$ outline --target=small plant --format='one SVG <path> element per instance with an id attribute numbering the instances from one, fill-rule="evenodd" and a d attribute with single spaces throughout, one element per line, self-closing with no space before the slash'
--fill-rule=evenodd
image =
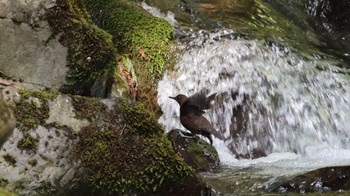
<path id="1" fill-rule="evenodd" d="M 33 160 L 28 160 L 27 163 L 33 167 L 35 167 L 37 164 L 38 163 L 36 159 L 31 159 Z"/>

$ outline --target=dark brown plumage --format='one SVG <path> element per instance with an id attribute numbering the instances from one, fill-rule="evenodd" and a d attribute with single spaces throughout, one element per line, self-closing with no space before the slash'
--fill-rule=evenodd
<path id="1" fill-rule="evenodd" d="M 175 100 L 179 103 L 180 107 L 180 121 L 182 125 L 192 133 L 192 135 L 200 134 L 208 138 L 212 145 L 213 141 L 211 136 L 213 133 L 216 137 L 219 135 L 212 125 L 210 123 L 202 114 L 205 113 L 203 110 L 210 109 L 211 103 L 214 99 L 217 93 L 215 93 L 207 97 L 203 92 L 194 95 L 190 97 L 180 94 L 175 97 L 168 97 Z"/>

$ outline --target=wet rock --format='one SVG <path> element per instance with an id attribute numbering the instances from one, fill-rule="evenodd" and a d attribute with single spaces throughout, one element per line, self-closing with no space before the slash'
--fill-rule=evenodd
<path id="1" fill-rule="evenodd" d="M 235 91 L 228 93 L 223 93 L 218 95 L 215 100 L 214 106 L 216 109 L 220 109 L 225 113 L 224 104 L 228 99 L 232 99 L 235 103 L 235 105 L 232 109 L 232 115 L 230 125 L 230 136 L 232 139 L 228 146 L 232 153 L 235 154 L 237 159 L 246 158 L 257 158 L 262 157 L 268 154 L 262 149 L 268 149 L 271 144 L 267 143 L 260 144 L 260 147 L 255 147 L 244 152 L 240 152 L 236 150 L 237 148 L 236 144 L 239 139 L 252 137 L 251 133 L 247 133 L 248 127 L 249 129 L 249 124 L 253 124 L 254 129 L 261 129 L 255 134 L 259 134 L 255 137 L 264 138 L 267 134 L 263 130 L 268 130 L 268 122 L 267 120 L 268 114 L 266 109 L 263 105 L 255 103 L 252 100 L 249 94 L 241 94 Z M 220 76 L 225 78 L 229 77 L 233 77 L 235 73 L 231 73 L 223 72 Z M 255 122 L 253 123 L 251 121 L 251 115 L 255 116 L 258 120 L 259 124 Z M 225 123 L 224 122 L 224 117 L 220 117 L 222 121 L 221 124 Z"/>
<path id="2" fill-rule="evenodd" d="M 318 169 L 295 177 L 283 183 L 273 190 L 276 192 L 284 192 L 282 193 L 291 192 L 305 193 L 312 192 L 322 192 L 337 191 L 350 190 L 350 166 L 340 166 L 336 167 L 330 167 Z"/>
<path id="3" fill-rule="evenodd" d="M 321 50 L 326 50 L 326 52 L 331 53 L 346 59 L 349 60 L 350 38 L 350 1 L 346 0 L 339 0 L 335 1 L 329 0 L 315 0 L 311 1 L 308 1 L 308 10 L 310 17 L 309 22 L 314 28 L 317 33 L 322 36 L 323 40 L 327 45 L 327 47 L 321 45 Z"/>
<path id="4" fill-rule="evenodd" d="M 193 178 L 188 178 L 180 181 L 176 184 L 162 188 L 156 195 L 160 195 L 177 196 L 181 195 L 192 196 L 199 195 L 208 196 L 215 195 L 213 189 L 209 186 L 200 178 L 196 176 Z"/>
<path id="5" fill-rule="evenodd" d="M 168 137 L 171 141 L 173 145 L 175 152 L 181 156 L 187 164 L 193 167 L 197 171 L 208 171 L 212 168 L 219 165 L 220 161 L 216 149 L 207 142 L 199 138 L 190 136 L 189 133 L 178 129 L 174 129 L 168 133 Z"/>
<path id="6" fill-rule="evenodd" d="M 346 32 L 350 32 L 350 15 L 348 14 L 350 11 L 350 2 L 347 0 L 340 0 L 336 1 L 326 0 L 315 0 L 309 2 L 309 13 L 315 20 L 313 24 L 320 30 L 322 34 L 328 34 L 330 35 L 335 33 Z"/>

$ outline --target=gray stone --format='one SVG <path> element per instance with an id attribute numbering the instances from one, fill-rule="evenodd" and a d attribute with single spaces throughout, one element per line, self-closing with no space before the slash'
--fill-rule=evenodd
<path id="1" fill-rule="evenodd" d="M 33 84 L 50 88 L 56 91 L 65 81 L 65 76 L 68 69 L 66 65 L 67 48 L 60 44 L 57 39 L 50 39 L 52 32 L 47 22 L 40 19 L 45 13 L 45 9 L 52 7 L 56 1 L 52 0 L 34 0 L 30 1 L 12 0 L 0 0 L 0 70 L 6 75 L 14 79 L 22 81 L 26 83 Z"/>
<path id="2" fill-rule="evenodd" d="M 73 106 L 71 102 L 72 101 L 70 97 L 60 95 L 54 100 L 49 102 L 50 114 L 49 120 L 48 118 L 46 122 L 47 123 L 56 123 L 61 126 L 67 126 L 72 129 L 76 133 L 80 131 L 82 127 L 88 126 L 89 122 L 86 120 L 79 120 L 74 117 L 77 115 L 75 115 Z"/>

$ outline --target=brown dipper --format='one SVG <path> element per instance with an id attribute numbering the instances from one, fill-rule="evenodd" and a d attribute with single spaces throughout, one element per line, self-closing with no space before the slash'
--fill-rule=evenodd
<path id="1" fill-rule="evenodd" d="M 206 112 L 202 110 L 210 109 L 211 103 L 214 99 L 217 93 L 215 93 L 207 97 L 204 93 L 200 92 L 190 97 L 180 94 L 175 97 L 168 97 L 175 100 L 179 103 L 180 107 L 180 121 L 183 126 L 190 131 L 193 136 L 197 134 L 203 135 L 209 139 L 212 145 L 213 142 L 211 135 L 212 134 L 219 138 L 221 138 L 218 133 L 206 118 L 201 115 Z"/>

